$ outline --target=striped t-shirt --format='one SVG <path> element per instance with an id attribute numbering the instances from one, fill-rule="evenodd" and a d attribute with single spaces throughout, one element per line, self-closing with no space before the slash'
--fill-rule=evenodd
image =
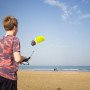
<path id="1" fill-rule="evenodd" d="M 17 80 L 17 75 L 18 67 L 18 63 L 14 60 L 14 56 L 13 53 L 16 52 L 20 52 L 20 43 L 18 38 L 12 35 L 6 35 L 8 36 L 3 36 L 1 40 L 0 38 L 0 76 L 4 77 L 5 78 L 13 80 Z"/>

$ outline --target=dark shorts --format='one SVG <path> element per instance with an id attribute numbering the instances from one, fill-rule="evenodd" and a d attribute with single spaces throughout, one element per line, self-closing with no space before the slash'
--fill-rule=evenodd
<path id="1" fill-rule="evenodd" d="M 17 80 L 13 80 L 7 79 L 1 76 L 0 77 L 0 90 L 17 90 Z"/>

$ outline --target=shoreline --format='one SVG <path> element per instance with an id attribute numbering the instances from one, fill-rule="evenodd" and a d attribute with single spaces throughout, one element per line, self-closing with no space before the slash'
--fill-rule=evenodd
<path id="1" fill-rule="evenodd" d="M 58 71 L 75 71 L 86 72 L 90 72 L 90 66 L 19 66 L 19 71 L 28 71 L 26 70 L 31 71 L 53 71 L 57 68 Z"/>
<path id="2" fill-rule="evenodd" d="M 56 72 L 52 71 L 18 71 L 18 90 L 90 90 L 90 72 L 85 72 L 69 71 L 54 71 Z"/>
<path id="3" fill-rule="evenodd" d="M 17 70 L 20 71 L 38 71 L 39 72 L 40 71 L 45 72 L 43 71 L 48 72 L 90 72 L 90 71 L 82 70 L 76 71 L 78 70 L 74 71 L 76 70 L 60 70 L 56 71 L 52 70 L 32 70 L 29 69 L 25 70 Z"/>

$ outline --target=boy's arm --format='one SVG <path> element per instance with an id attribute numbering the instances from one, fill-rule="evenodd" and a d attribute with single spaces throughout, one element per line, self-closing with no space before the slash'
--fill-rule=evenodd
<path id="1" fill-rule="evenodd" d="M 20 63 L 24 60 L 28 58 L 21 56 L 20 52 L 14 52 L 14 58 L 16 62 Z"/>
<path id="2" fill-rule="evenodd" d="M 16 62 L 20 63 L 24 60 L 28 58 L 21 56 L 20 51 L 20 43 L 18 38 L 16 37 L 14 37 L 13 42 L 13 52 L 14 58 Z"/>
<path id="3" fill-rule="evenodd" d="M 22 62 L 22 58 L 21 57 L 20 52 L 14 52 L 14 57 L 15 61 L 19 63 L 20 62 Z"/>

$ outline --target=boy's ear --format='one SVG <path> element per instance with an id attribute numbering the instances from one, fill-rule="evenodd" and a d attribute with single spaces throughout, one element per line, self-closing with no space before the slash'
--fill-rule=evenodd
<path id="1" fill-rule="evenodd" d="M 15 31 L 16 27 L 16 26 L 14 26 L 13 28 Z"/>

